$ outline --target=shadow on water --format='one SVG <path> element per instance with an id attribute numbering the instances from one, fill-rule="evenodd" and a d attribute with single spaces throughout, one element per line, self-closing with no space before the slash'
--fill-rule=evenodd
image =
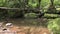
<path id="1" fill-rule="evenodd" d="M 24 18 L 25 19 L 18 18 L 20 19 L 9 19 L 8 22 L 10 22 L 14 24 L 14 25 L 21 26 L 47 26 L 47 19 L 46 18 L 42 18 L 30 19 L 32 18 L 28 19 Z M 3 20 L 2 19 L 2 21 L 3 21 Z"/>

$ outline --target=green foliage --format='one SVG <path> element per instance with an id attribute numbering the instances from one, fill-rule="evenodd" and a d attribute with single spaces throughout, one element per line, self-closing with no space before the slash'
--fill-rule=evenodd
<path id="1" fill-rule="evenodd" d="M 55 0 L 54 3 L 57 7 L 58 4 L 60 7 L 60 0 Z"/>
<path id="2" fill-rule="evenodd" d="M 60 18 L 55 18 L 57 19 L 49 20 L 48 23 L 48 28 L 54 32 L 54 34 L 59 33 L 60 34 Z"/>
<path id="3" fill-rule="evenodd" d="M 21 7 L 19 6 L 24 5 L 24 1 L 22 0 L 14 0 L 16 1 L 12 0 L 0 0 L 0 6 L 6 6 L 13 7 L 11 6 L 16 7 Z M 29 0 L 28 3 L 29 6 L 32 7 L 37 7 L 38 4 L 38 0 Z M 41 3 L 41 7 L 44 7 L 50 4 L 50 0 L 42 0 Z M 54 4 L 56 5 L 60 5 L 60 0 L 54 0 Z"/>
<path id="4" fill-rule="evenodd" d="M 23 1 L 25 0 L 0 0 L 0 6 L 4 6 L 14 8 L 20 8 L 24 7 L 26 2 Z M 51 0 L 41 0 L 41 7 L 43 8 L 42 11 L 46 12 L 51 2 L 49 1 Z M 38 4 L 38 0 L 29 0 L 28 2 L 28 6 L 33 8 L 37 7 L 39 3 Z M 59 15 L 55 15 L 51 14 L 50 15 L 48 14 L 43 15 L 46 17 L 59 17 Z M 28 17 L 36 17 L 36 16 L 35 12 L 34 14 L 29 13 L 28 16 L 26 15 L 28 14 L 24 15 Z M 60 5 L 60 1 L 59 3 L 60 0 L 54 0 L 54 4 L 56 5 Z M 12 12 L 8 12 L 8 16 L 12 16 L 17 12 L 10 11 Z M 0 14 L 2 16 L 4 14 Z M 56 9 L 59 10 L 60 10 L 60 9 Z M 4 13 L 3 11 L 2 13 Z M 48 10 L 48 12 L 49 12 L 49 11 Z"/>
<path id="5" fill-rule="evenodd" d="M 38 1 L 36 0 L 29 0 L 28 4 L 29 6 L 34 8 L 37 7 L 38 3 Z"/>
<path id="6" fill-rule="evenodd" d="M 20 5 L 21 2 L 19 0 L 15 0 L 15 1 L 10 0 L 8 1 L 7 2 L 7 7 L 9 7 L 16 8 L 14 7 L 20 8 L 21 3 Z"/>
<path id="7" fill-rule="evenodd" d="M 44 7 L 50 4 L 50 0 L 42 0 L 41 3 L 41 7 Z"/>
<path id="8" fill-rule="evenodd" d="M 1 6 L 5 7 L 3 6 L 8 7 L 15 7 L 13 8 L 17 7 L 21 7 L 19 6 L 21 5 L 19 0 L 14 0 L 16 1 L 12 0 L 0 0 L 0 6 Z"/>
<path id="9" fill-rule="evenodd" d="M 6 2 L 6 0 L 0 0 L 0 6 L 5 6 Z"/>

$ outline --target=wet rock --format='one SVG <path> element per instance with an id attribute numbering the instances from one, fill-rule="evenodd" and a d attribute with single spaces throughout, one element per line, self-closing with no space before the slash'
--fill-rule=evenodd
<path id="1" fill-rule="evenodd" d="M 4 26 L 9 27 L 13 27 L 13 24 L 12 23 L 8 23 Z"/>

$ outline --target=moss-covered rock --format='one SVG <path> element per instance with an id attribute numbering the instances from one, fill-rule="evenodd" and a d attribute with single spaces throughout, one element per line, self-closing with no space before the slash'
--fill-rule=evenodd
<path id="1" fill-rule="evenodd" d="M 34 13 L 28 13 L 23 16 L 26 18 L 36 18 L 38 16 Z"/>
<path id="2" fill-rule="evenodd" d="M 59 18 L 60 16 L 60 15 L 56 14 L 51 14 L 45 13 L 44 16 L 46 18 Z"/>

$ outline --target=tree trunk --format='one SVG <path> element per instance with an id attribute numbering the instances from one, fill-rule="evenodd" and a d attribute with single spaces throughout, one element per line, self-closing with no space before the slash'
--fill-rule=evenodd
<path id="1" fill-rule="evenodd" d="M 54 5 L 54 0 L 49 0 L 51 1 L 51 5 Z"/>
<path id="2" fill-rule="evenodd" d="M 56 9 L 54 5 L 54 0 L 50 0 L 51 2 L 50 7 L 49 5 L 48 13 L 56 13 Z"/>
<path id="3" fill-rule="evenodd" d="M 38 0 L 38 3 L 37 8 L 40 9 L 41 0 Z"/>

